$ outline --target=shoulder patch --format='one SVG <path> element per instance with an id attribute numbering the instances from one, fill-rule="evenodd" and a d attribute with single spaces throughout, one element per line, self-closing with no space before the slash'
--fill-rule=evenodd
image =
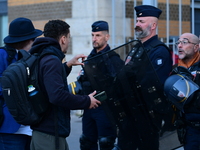
<path id="1" fill-rule="evenodd" d="M 159 59 L 157 59 L 156 62 L 157 65 L 162 65 L 163 62 L 161 58 Z"/>

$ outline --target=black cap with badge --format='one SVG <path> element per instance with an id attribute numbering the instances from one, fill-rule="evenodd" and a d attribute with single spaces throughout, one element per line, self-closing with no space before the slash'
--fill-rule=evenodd
<path id="1" fill-rule="evenodd" d="M 135 9 L 137 17 L 150 17 L 150 16 L 154 17 L 159 18 L 159 17 L 162 12 L 163 11 L 151 5 L 139 5 L 141 6 L 136 6 Z"/>

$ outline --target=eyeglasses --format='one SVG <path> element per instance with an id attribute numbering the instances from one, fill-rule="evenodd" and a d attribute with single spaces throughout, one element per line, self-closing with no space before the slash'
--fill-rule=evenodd
<path id="1" fill-rule="evenodd" d="M 181 41 L 180 40 L 175 43 L 176 47 L 177 46 L 181 43 L 181 45 L 186 45 L 190 43 L 191 44 L 197 45 L 196 44 L 198 43 L 193 43 L 188 40 L 189 39 L 185 39 Z"/>

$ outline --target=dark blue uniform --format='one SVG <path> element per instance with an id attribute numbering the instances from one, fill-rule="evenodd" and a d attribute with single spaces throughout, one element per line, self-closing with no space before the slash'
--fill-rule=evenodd
<path id="1" fill-rule="evenodd" d="M 186 107 L 184 117 L 185 122 L 187 126 L 186 127 L 186 132 L 184 146 L 184 150 L 199 150 L 200 148 L 200 103 L 200 99 L 197 100 L 197 97 L 194 97 L 194 99 L 190 105 Z M 200 67 L 200 62 L 197 62 L 189 68 L 188 69 L 195 78 L 194 77 L 194 82 L 198 84 L 200 87 L 200 73 L 199 75 Z M 196 127 L 192 126 L 194 125 L 198 126 Z"/>
<path id="2" fill-rule="evenodd" d="M 200 122 L 200 114 L 191 113 L 185 114 L 186 115 L 186 119 L 187 121 L 195 123 L 195 124 L 199 126 L 196 128 L 192 126 L 188 125 L 187 124 L 186 130 L 185 141 L 184 146 L 184 150 L 199 150 L 200 148 L 200 126 L 199 128 Z"/>
<path id="3" fill-rule="evenodd" d="M 80 139 L 81 146 L 81 150 L 98 150 L 97 140 L 98 141 L 99 139 L 99 146 L 100 146 L 102 150 L 110 150 L 113 148 L 117 134 L 116 136 L 116 129 L 110 121 L 107 116 L 102 105 L 97 108 L 95 109 L 85 109 L 84 112 L 82 120 L 82 125 L 83 133 Z M 109 59 L 105 59 L 103 60 L 105 65 L 100 65 L 100 70 L 105 74 L 109 72 L 109 74 L 114 75 L 121 69 L 124 64 L 124 62 L 122 61 L 117 53 L 113 52 L 113 53 L 110 57 L 109 55 Z M 89 81 L 86 79 L 86 80 L 81 82 L 84 94 L 88 94 L 94 91 L 91 89 Z M 110 50 L 110 48 L 108 44 L 103 50 L 97 53 L 95 49 L 94 48 L 88 57 L 89 60 L 92 57 L 99 55 L 106 52 Z"/>
<path id="4" fill-rule="evenodd" d="M 139 121 L 133 119 L 131 116 L 125 120 L 124 119 L 123 130 L 119 132 L 118 145 L 120 148 L 120 150 L 137 150 L 135 149 L 144 150 L 158 150 L 159 148 L 159 126 L 161 126 L 161 120 L 162 116 L 154 111 L 155 118 L 158 119 L 156 123 L 156 125 L 145 116 L 143 112 L 134 114 L 138 116 L 135 118 L 139 118 L 142 123 L 138 123 Z M 157 35 L 155 35 L 143 43 L 143 45 L 147 51 L 148 55 L 157 74 L 160 81 L 164 84 L 165 81 L 169 75 L 172 69 L 172 61 L 170 53 L 167 48 L 167 47 L 162 44 L 159 43 L 161 43 L 158 39 Z M 153 6 L 149 5 L 139 5 L 141 6 L 136 6 L 135 9 L 137 17 L 138 22 L 137 22 L 139 25 L 136 24 L 135 32 L 139 31 L 138 34 L 142 30 L 144 31 L 141 26 L 143 22 L 140 23 L 140 19 L 138 19 L 138 18 L 147 17 L 154 17 L 158 19 L 160 15 L 162 12 L 161 10 Z M 143 129 L 143 124 L 151 124 L 148 126 L 146 125 Z M 145 29 L 150 31 L 151 33 L 150 29 Z M 151 77 L 149 77 L 149 80 L 151 80 Z M 138 36 L 137 38 L 142 38 Z M 137 129 L 139 128 L 140 130 Z"/>
<path id="5" fill-rule="evenodd" d="M 162 84 L 163 82 L 163 85 L 165 81 L 169 76 L 169 75 L 172 70 L 172 62 L 171 55 L 168 49 L 162 45 L 151 48 L 151 43 L 152 43 L 158 40 L 158 36 L 156 34 L 155 36 L 144 42 L 143 44 L 145 48 L 149 49 L 148 53 L 150 60 L 151 61 L 154 68 Z"/>
<path id="6" fill-rule="evenodd" d="M 138 129 L 138 126 L 143 126 L 138 124 L 136 120 L 134 124 L 133 117 L 132 119 L 131 116 L 125 120 L 124 119 L 123 129 L 124 130 L 119 132 L 118 142 L 118 146 L 119 146 L 121 150 L 137 150 L 135 149 L 144 150 L 158 150 L 159 148 L 159 133 L 160 129 L 152 123 L 151 122 L 152 125 L 141 130 L 143 130 L 141 133 Z M 155 36 L 151 38 L 145 42 L 143 44 L 145 48 L 148 52 L 148 55 L 157 74 L 160 80 L 163 85 L 165 81 L 169 75 L 172 69 L 172 61 L 170 53 L 167 48 L 163 45 L 157 45 L 156 47 L 155 43 L 160 43 L 156 34 Z M 145 117 L 142 113 L 140 114 L 136 114 L 138 118 L 142 119 L 144 124 L 149 124 L 148 120 Z M 157 119 L 158 118 L 163 118 L 160 115 L 155 113 Z M 158 124 L 162 125 L 161 124 L 161 119 L 158 119 Z M 148 78 L 151 79 L 151 77 Z"/>

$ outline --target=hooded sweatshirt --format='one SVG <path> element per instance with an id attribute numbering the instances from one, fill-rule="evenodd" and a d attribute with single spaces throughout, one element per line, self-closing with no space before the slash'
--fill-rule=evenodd
<path id="1" fill-rule="evenodd" d="M 67 83 L 66 75 L 70 74 L 71 68 L 67 67 L 66 63 L 61 64 L 64 57 L 59 44 L 56 40 L 52 38 L 45 37 L 43 38 L 39 38 L 34 42 L 33 46 L 30 51 L 31 54 L 38 53 L 47 54 L 41 58 L 39 65 L 39 83 L 42 90 L 46 96 L 50 103 L 49 110 L 46 112 L 44 117 L 41 122 L 36 125 L 31 126 L 32 129 L 49 134 L 53 135 L 57 134 L 54 132 L 57 132 L 59 136 L 64 137 L 69 136 L 70 130 L 70 110 L 77 109 L 85 109 L 89 108 L 90 104 L 90 100 L 89 96 L 85 95 L 81 96 L 82 95 L 74 95 L 68 92 Z"/>

